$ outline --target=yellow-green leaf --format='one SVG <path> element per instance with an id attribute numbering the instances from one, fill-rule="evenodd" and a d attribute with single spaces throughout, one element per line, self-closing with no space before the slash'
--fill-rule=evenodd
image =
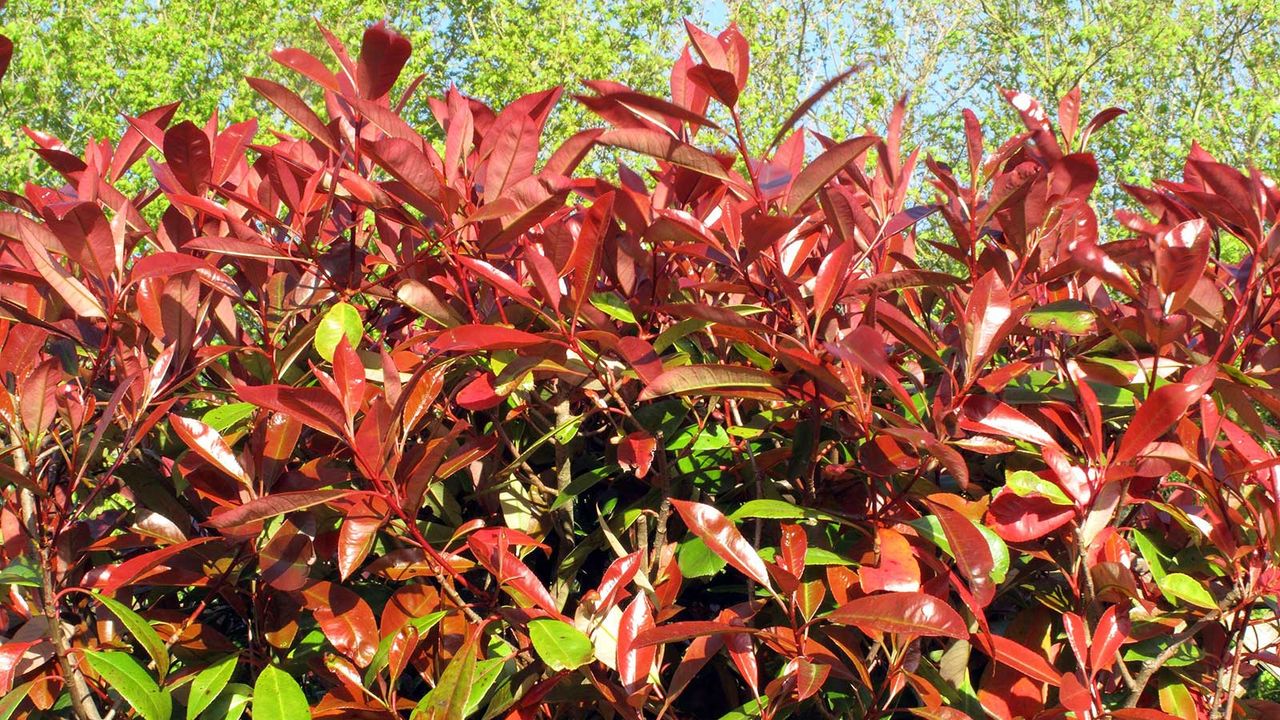
<path id="1" fill-rule="evenodd" d="M 590 662 L 594 653 L 593 645 L 586 635 L 568 623 L 551 618 L 539 618 L 529 622 L 528 626 L 530 638 L 535 650 L 549 668 L 555 671 L 575 669 Z"/>
<path id="2" fill-rule="evenodd" d="M 327 361 L 332 361 L 337 346 L 344 335 L 353 348 L 357 347 L 363 336 L 363 322 L 359 312 L 354 306 L 344 302 L 340 302 L 331 307 L 322 318 L 316 330 L 313 342 L 318 354 Z"/>

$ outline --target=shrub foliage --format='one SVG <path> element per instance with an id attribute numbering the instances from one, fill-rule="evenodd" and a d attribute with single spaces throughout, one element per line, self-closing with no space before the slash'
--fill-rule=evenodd
<path id="1" fill-rule="evenodd" d="M 1260 718 L 1279 709 L 1244 692 L 1273 661 L 1280 485 L 1274 435 L 1280 188 L 1256 170 L 1243 173 L 1194 150 L 1180 180 L 1126 188 L 1139 210 L 1117 214 L 1116 241 L 1100 244 L 1090 137 L 1120 111 L 1082 120 L 1078 90 L 1059 101 L 1055 120 L 1031 97 L 1008 93 L 1027 130 L 995 146 L 966 112 L 967 155 L 948 165 L 901 147 L 901 111 L 882 136 L 836 140 L 796 129 L 815 96 L 791 113 L 771 146 L 747 148 L 734 105 L 749 76 L 748 44 L 733 27 L 716 37 L 693 27 L 664 99 L 598 80 L 578 100 L 606 122 L 550 149 L 539 140 L 558 88 L 494 110 L 453 90 L 427 103 L 439 125 L 423 135 L 399 115 L 417 85 L 397 82 L 411 48 L 382 24 L 369 28 L 355 57 L 330 37 L 331 64 L 294 49 L 273 55 L 325 95 L 319 111 L 273 79 L 248 79 L 298 130 L 254 145 L 256 121 L 173 124 L 173 104 L 133 117 L 119 142 L 92 142 L 79 157 L 54 136 L 28 133 L 66 185 L 6 193 L 0 220 L 0 414 L 4 429 L 0 717 L 293 718 L 812 717 Z M 617 163 L 616 179 L 574 172 L 596 146 L 648 157 L 645 173 Z M 126 175 L 148 187 L 131 198 L 115 188 Z"/>

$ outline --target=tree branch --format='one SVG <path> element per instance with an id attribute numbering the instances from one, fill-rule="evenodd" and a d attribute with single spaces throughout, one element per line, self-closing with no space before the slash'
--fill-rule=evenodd
<path id="1" fill-rule="evenodd" d="M 1151 677 L 1158 671 L 1174 656 L 1181 645 L 1192 638 L 1207 626 L 1215 622 L 1228 610 L 1238 603 L 1243 593 L 1234 588 L 1224 599 L 1217 610 L 1211 612 L 1183 631 L 1173 636 L 1170 643 L 1160 654 L 1144 663 L 1142 669 L 1134 679 L 1133 688 L 1125 703 L 1124 708 L 1132 708 L 1136 707 Z"/>

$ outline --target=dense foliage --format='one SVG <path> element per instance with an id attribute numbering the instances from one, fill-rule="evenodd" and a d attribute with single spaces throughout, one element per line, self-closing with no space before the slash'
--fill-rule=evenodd
<path id="1" fill-rule="evenodd" d="M 1117 181 L 1145 184 L 1177 172 L 1194 139 L 1225 163 L 1280 168 L 1280 3 L 1269 0 L 903 0 L 888 4 L 869 0 L 587 0 L 571 3 L 494 0 L 244 0 L 234 3 L 211 0 L 27 0 L 0 10 L 0 31 L 19 45 L 11 77 L 0 88 L 0 188 L 16 189 L 29 179 L 56 181 L 27 149 L 22 124 L 52 132 L 76 148 L 103 137 L 116 138 L 128 127 L 121 114 L 134 116 L 159 102 L 183 100 L 181 118 L 201 123 L 216 109 L 229 118 L 259 117 L 261 143 L 287 124 L 240 79 L 271 73 L 268 54 L 283 37 L 318 55 L 324 51 L 311 19 L 321 17 L 340 38 L 357 42 L 366 22 L 386 18 L 415 45 L 410 75 L 424 75 L 423 89 L 438 94 L 451 82 L 496 108 L 528 92 L 559 85 L 576 89 L 580 80 L 610 78 L 652 95 L 664 92 L 667 58 L 678 46 L 679 17 L 689 14 L 716 28 L 737 20 L 755 49 L 751 80 L 738 104 L 749 141 L 767 143 L 780 121 L 776 108 L 792 106 L 826 79 L 860 62 L 866 67 L 816 106 L 808 124 L 834 137 L 861 134 L 886 127 L 898 97 L 909 95 L 903 141 L 942 158 L 964 154 L 959 108 L 972 107 L 997 137 L 1016 132 L 1016 118 L 1005 111 L 998 87 L 1016 87 L 1036 97 L 1058 98 L 1075 85 L 1083 87 L 1086 116 L 1113 104 L 1129 110 L 1121 131 L 1101 135 L 1092 145 L 1104 168 L 1097 205 L 1108 214 L 1125 203 Z M 591 120 L 589 113 L 576 103 L 560 103 L 549 120 L 545 136 L 554 146 Z M 430 112 L 417 102 L 403 109 L 416 128 L 431 125 Z M 317 106 L 321 95 L 304 88 L 303 96 Z"/>
<path id="2" fill-rule="evenodd" d="M 1137 209 L 1116 216 L 1123 240 L 1099 244 L 1092 139 L 1119 111 L 1083 118 L 1075 89 L 1059 101 L 1055 119 L 1026 93 L 1006 96 L 1026 130 L 992 145 L 972 112 L 962 114 L 966 152 L 947 164 L 903 146 L 901 105 L 882 134 L 836 140 L 796 127 L 837 77 L 783 120 L 772 142 L 750 144 L 735 111 L 750 71 L 748 44 L 734 27 L 715 37 L 689 25 L 690 47 L 671 68 L 669 99 L 599 80 L 576 100 L 608 123 L 544 150 L 540 136 L 561 91 L 529 94 L 496 111 L 455 91 L 428 102 L 437 127 L 415 128 L 398 114 L 416 87 L 397 80 L 410 55 L 409 41 L 377 24 L 352 54 L 330 35 L 331 61 L 291 49 L 273 55 L 324 96 L 319 110 L 271 79 L 248 82 L 294 123 L 293 133 L 255 144 L 256 120 L 176 122 L 171 104 L 138 115 L 118 142 L 94 142 L 77 156 L 52 134 L 29 133 L 64 184 L 5 194 L 0 221 L 0 420 L 4 421 L 0 717 L 294 718 L 637 717 L 1212 718 L 1273 716 L 1280 707 L 1245 695 L 1275 654 L 1280 462 L 1273 452 L 1280 246 L 1280 188 L 1255 169 L 1245 174 L 1194 149 L 1179 180 L 1126 188 Z M 649 157 L 655 169 L 592 176 L 578 168 L 597 146 Z"/>

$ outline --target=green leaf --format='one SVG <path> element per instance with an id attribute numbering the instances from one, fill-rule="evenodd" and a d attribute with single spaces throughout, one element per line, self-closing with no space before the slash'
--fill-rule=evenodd
<path id="1" fill-rule="evenodd" d="M 29 587 L 41 587 L 40 579 L 37 569 L 23 558 L 19 558 L 7 567 L 0 571 L 0 585 L 13 585 Z"/>
<path id="2" fill-rule="evenodd" d="M 593 468 L 573 478 L 571 482 L 559 493 L 549 509 L 553 511 L 573 501 L 576 497 L 617 471 L 617 466 L 603 466 L 601 467 Z"/>
<path id="3" fill-rule="evenodd" d="M 1175 717 L 1190 720 L 1200 717 L 1195 700 L 1189 689 L 1173 675 L 1168 673 L 1161 673 L 1158 689 L 1158 700 L 1161 710 Z"/>
<path id="4" fill-rule="evenodd" d="M 512 663 L 507 658 L 495 657 L 477 662 L 470 693 L 466 706 L 465 714 L 469 715 L 480 707 L 481 703 L 488 697 L 490 692 L 499 679 Z"/>
<path id="5" fill-rule="evenodd" d="M 1153 578 L 1158 582 L 1167 575 L 1166 562 L 1170 559 L 1160 549 L 1158 544 L 1150 532 L 1145 530 L 1135 530 L 1133 536 L 1134 543 L 1137 547 L 1141 556 L 1145 560 Z"/>
<path id="6" fill-rule="evenodd" d="M 835 519 L 830 515 L 820 511 L 798 506 L 782 500 L 770 499 L 758 499 L 749 501 L 727 516 L 732 520 L 737 521 L 750 518 L 773 519 L 781 520 L 794 519 L 830 520 Z"/>
<path id="7" fill-rule="evenodd" d="M 378 674 L 387 666 L 390 649 L 398 633 L 393 633 L 381 639 L 374 656 L 364 674 L 363 681 L 366 687 L 371 686 Z M 420 635 L 424 634 L 440 621 L 447 613 L 443 611 L 437 611 L 421 617 L 410 619 L 405 625 L 413 627 Z"/>
<path id="8" fill-rule="evenodd" d="M 1153 660 L 1168 648 L 1172 640 L 1172 636 L 1164 634 L 1125 647 L 1123 659 L 1127 662 L 1142 662 Z M 1179 644 L 1173 655 L 1164 662 L 1164 666 L 1172 668 L 1187 666 L 1199 661 L 1203 656 L 1203 651 L 1193 641 Z"/>
<path id="9" fill-rule="evenodd" d="M 340 302 L 331 307 L 325 314 L 317 327 L 313 342 L 315 348 L 321 357 L 328 361 L 332 361 L 334 353 L 341 337 L 345 335 L 353 348 L 357 347 L 363 336 L 363 322 L 359 312 L 354 306 L 344 302 Z"/>
<path id="10" fill-rule="evenodd" d="M 257 718 L 269 718 L 273 720 L 310 720 L 311 714 L 305 695 L 295 679 L 291 675 L 275 666 L 269 665 L 263 668 L 254 685 L 252 698 L 253 716 Z"/>
<path id="11" fill-rule="evenodd" d="M 816 547 L 808 547 L 805 554 L 805 566 L 852 566 L 857 564 L 827 549 Z M 774 560 L 779 549 L 775 547 L 766 547 L 759 550 L 760 557 L 770 562 Z"/>
<path id="12" fill-rule="evenodd" d="M 634 325 L 637 321 L 632 311 L 626 302 L 615 293 L 607 292 L 593 294 L 590 300 L 591 304 L 602 312 L 616 320 L 629 324 Z"/>
<path id="13" fill-rule="evenodd" d="M 679 545 L 677 552 L 677 560 L 682 576 L 690 578 L 710 577 L 720 572 L 728 564 L 725 560 L 717 555 L 699 538 L 695 536 Z"/>
<path id="14" fill-rule="evenodd" d="M 172 699 L 168 692 L 161 689 L 154 680 L 133 657 L 126 653 L 85 650 L 84 656 L 90 667 L 140 715 L 146 720 L 169 720 L 172 712 Z"/>
<path id="15" fill-rule="evenodd" d="M 475 634 L 469 636 L 459 649 L 441 675 L 437 684 L 418 704 L 411 715 L 411 720 L 463 720 L 466 714 L 468 700 L 475 680 L 477 661 L 475 649 Z"/>
<path id="16" fill-rule="evenodd" d="M 201 418 L 203 422 L 221 433 L 225 433 L 229 429 L 252 415 L 256 409 L 255 404 L 244 402 L 234 402 L 215 407 L 204 414 Z"/>
<path id="17" fill-rule="evenodd" d="M 236 668 L 238 657 L 233 654 L 211 665 L 200 672 L 193 681 L 187 703 L 187 720 L 193 720 L 218 697 L 229 681 Z"/>
<path id="18" fill-rule="evenodd" d="M 159 679 L 163 681 L 167 674 L 170 664 L 167 646 L 152 627 L 149 622 L 123 603 L 105 595 L 94 593 L 94 597 L 116 616 L 154 661 Z"/>
<path id="19" fill-rule="evenodd" d="M 1069 299 L 1047 304 L 1031 310 L 1024 318 L 1024 322 L 1034 330 L 1045 331 L 1062 332 L 1073 335 L 1083 335 L 1091 333 L 1096 329 L 1096 319 L 1090 306 L 1080 300 Z"/>
<path id="20" fill-rule="evenodd" d="M 758 499 L 749 501 L 729 515 L 730 519 L 737 520 L 748 518 L 779 519 L 802 519 L 810 516 L 810 511 L 785 501 L 770 499 Z"/>
<path id="21" fill-rule="evenodd" d="M 17 709 L 29 695 L 30 688 L 33 686 L 35 681 L 30 681 L 14 688 L 0 700 L 0 720 L 9 720 Z"/>
<path id="22" fill-rule="evenodd" d="M 1160 590 L 1166 595 L 1203 608 L 1216 610 L 1218 605 L 1205 586 L 1190 576 L 1182 573 L 1171 573 L 1157 581 Z"/>
<path id="23" fill-rule="evenodd" d="M 656 353 L 661 354 L 679 340 L 693 333 L 698 332 L 710 326 L 710 321 L 694 318 L 688 318 L 678 321 L 663 331 L 654 339 L 653 346 Z"/>
<path id="24" fill-rule="evenodd" d="M 576 669 L 592 661 L 594 654 L 594 648 L 590 639 L 578 629 L 568 623 L 551 618 L 540 618 L 528 622 L 529 635 L 535 650 L 549 668 L 555 671 Z"/>
<path id="25" fill-rule="evenodd" d="M 1054 483 L 1026 470 L 1020 470 L 1006 474 L 1006 487 L 1019 496 L 1026 497 L 1043 496 L 1054 504 L 1070 506 L 1074 504 L 1060 487 Z"/>
<path id="26" fill-rule="evenodd" d="M 226 688 L 203 713 L 202 718 L 209 720 L 238 720 L 243 715 L 250 700 L 253 689 L 248 685 L 240 683 L 230 683 Z"/>

